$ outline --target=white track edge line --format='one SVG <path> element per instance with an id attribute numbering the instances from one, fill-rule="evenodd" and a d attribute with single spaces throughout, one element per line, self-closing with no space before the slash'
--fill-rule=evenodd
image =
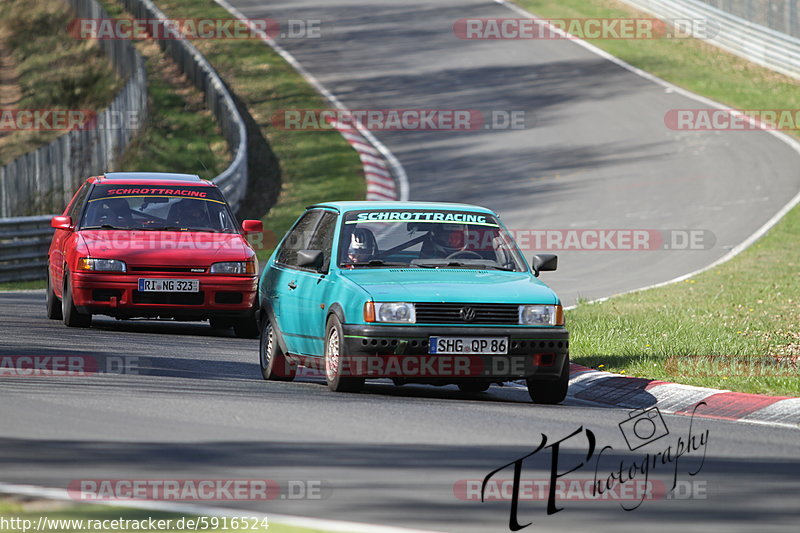
<path id="1" fill-rule="evenodd" d="M 254 27 L 248 18 L 238 9 L 225 0 L 214 0 L 217 4 L 248 25 L 248 27 L 286 61 L 332 105 L 339 110 L 346 111 L 347 107 L 312 74 L 290 53 L 262 30 Z M 409 198 L 409 187 L 408 178 L 404 168 L 396 156 L 359 121 L 354 121 L 355 128 L 369 141 L 372 146 L 380 152 L 390 165 L 398 182 L 399 200 L 406 202 Z"/>

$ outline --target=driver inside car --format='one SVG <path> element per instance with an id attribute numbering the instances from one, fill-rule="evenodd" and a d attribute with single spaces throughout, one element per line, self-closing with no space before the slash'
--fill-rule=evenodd
<path id="1" fill-rule="evenodd" d="M 347 262 L 352 263 L 364 263 L 368 262 L 374 258 L 377 251 L 377 243 L 373 233 L 369 229 L 363 228 L 355 228 L 351 234 L 347 254 Z"/>
<path id="2" fill-rule="evenodd" d="M 199 200 L 185 199 L 181 199 L 177 204 L 177 216 L 171 223 L 178 226 L 195 227 L 205 227 L 209 226 L 209 219 L 203 201 Z"/>
<path id="3" fill-rule="evenodd" d="M 423 242 L 420 254 L 420 258 L 446 259 L 455 254 L 468 251 L 468 235 L 469 229 L 467 225 L 459 224 L 433 224 L 426 237 Z"/>

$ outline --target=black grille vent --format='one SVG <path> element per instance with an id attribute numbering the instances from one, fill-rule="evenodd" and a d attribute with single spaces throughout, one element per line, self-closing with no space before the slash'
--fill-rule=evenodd
<path id="1" fill-rule="evenodd" d="M 164 304 L 183 305 L 200 305 L 204 303 L 204 292 L 190 293 L 158 292 L 147 292 L 133 291 L 133 302 L 137 304 L 149 304 L 160 305 Z"/>
<path id="2" fill-rule="evenodd" d="M 173 267 L 151 266 L 134 266 L 129 269 L 133 272 L 144 272 L 177 273 L 191 273 L 196 274 L 203 273 L 207 270 L 202 267 Z"/>
<path id="3" fill-rule="evenodd" d="M 513 325 L 518 324 L 518 304 L 496 304 L 480 303 L 476 304 L 464 303 L 415 303 L 416 323 L 447 324 L 498 324 Z"/>

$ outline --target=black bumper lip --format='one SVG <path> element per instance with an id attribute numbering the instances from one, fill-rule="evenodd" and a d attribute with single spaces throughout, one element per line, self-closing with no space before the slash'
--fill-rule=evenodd
<path id="1" fill-rule="evenodd" d="M 564 327 L 540 328 L 520 328 L 444 325 L 440 326 L 394 325 L 364 325 L 344 324 L 343 353 L 355 361 L 353 367 L 362 372 L 368 368 L 373 369 L 363 377 L 386 377 L 401 378 L 410 381 L 423 378 L 426 382 L 456 383 L 464 380 L 505 381 L 530 378 L 546 380 L 558 379 L 564 364 L 568 364 L 569 334 Z M 495 337 L 508 337 L 508 354 L 486 355 L 430 355 L 428 350 L 430 336 Z M 387 375 L 387 368 L 395 372 L 399 368 L 413 368 L 412 375 L 395 374 Z M 412 365 L 399 364 L 391 359 L 410 358 L 416 359 Z M 436 359 L 433 374 L 424 375 L 431 367 L 430 358 Z M 447 359 L 456 361 L 455 365 L 448 366 Z M 458 371 L 448 375 L 447 368 L 451 368 Z M 445 369 L 441 374 L 435 374 L 437 368 Z"/>

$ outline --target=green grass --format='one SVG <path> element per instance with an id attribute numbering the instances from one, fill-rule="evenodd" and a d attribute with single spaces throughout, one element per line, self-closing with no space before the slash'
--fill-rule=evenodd
<path id="1" fill-rule="evenodd" d="M 37 280 L 35 281 L 9 282 L 0 284 L 0 291 L 30 290 L 39 289 L 46 289 L 46 280 Z"/>
<path id="2" fill-rule="evenodd" d="M 754 393 L 800 396 L 798 365 L 800 348 L 800 209 L 795 208 L 761 240 L 732 260 L 682 283 L 616 297 L 600 303 L 582 304 L 567 314 L 571 337 L 571 356 L 576 363 L 637 376 Z M 800 109 L 799 82 L 753 64 L 696 39 L 662 40 L 594 40 L 590 42 L 635 66 L 692 91 L 739 109 Z M 544 18 L 587 18 L 650 17 L 610 0 L 517 0 L 519 4 Z"/>
<path id="3" fill-rule="evenodd" d="M 271 126 L 273 114 L 286 109 L 316 109 L 328 107 L 326 103 L 298 73 L 260 40 L 218 40 L 199 40 L 192 42 L 209 60 L 241 100 L 245 103 L 267 139 L 280 162 L 283 183 L 279 201 L 264 218 L 265 228 L 279 237 L 283 235 L 307 205 L 321 201 L 365 199 L 365 184 L 358 155 L 336 131 L 284 131 Z M 158 0 L 157 5 L 171 18 L 231 18 L 230 14 L 211 0 Z M 272 250 L 259 251 L 259 258 L 268 257 Z"/>
<path id="4" fill-rule="evenodd" d="M 202 93 L 193 86 L 153 41 L 138 41 L 135 46 L 145 59 L 148 78 L 149 117 L 145 127 L 128 146 L 120 160 L 116 162 L 114 170 L 125 171 L 148 171 L 181 172 L 197 174 L 206 179 L 212 179 L 226 169 L 231 159 L 226 142 L 219 127 L 204 102 Z M 113 0 L 102 0 L 101 3 L 111 17 L 132 18 Z"/>
<path id="5" fill-rule="evenodd" d="M 101 110 L 109 104 L 123 85 L 123 80 L 118 79 L 109 61 L 96 44 L 85 40 L 76 40 L 67 33 L 68 22 L 74 17 L 65 2 L 49 0 L 15 0 L 0 2 L 0 37 L 16 63 L 21 99 L 11 107 L 18 109 L 66 109 Z M 4 164 L 53 140 L 64 132 L 18 131 L 0 138 L 0 164 Z"/>
<path id="6" fill-rule="evenodd" d="M 197 519 L 197 515 L 146 510 L 94 504 L 80 504 L 68 502 L 57 502 L 40 500 L 24 501 L 6 497 L 0 500 L 0 516 L 6 519 L 16 518 L 32 521 L 31 528 L 37 524 L 40 516 L 51 520 L 82 520 L 84 527 L 88 524 L 87 520 L 127 520 L 146 521 L 151 518 L 156 521 L 161 520 L 171 520 L 162 524 L 172 526 L 168 529 L 143 529 L 150 531 L 157 531 L 167 533 L 184 533 L 188 530 L 195 530 L 185 526 L 186 520 Z M 322 533 L 323 530 L 294 527 L 268 521 L 268 528 L 257 527 L 261 525 L 260 518 L 255 528 L 249 527 L 255 522 L 251 519 L 246 522 L 248 527 L 239 531 L 279 533 Z M 216 528 L 206 528 L 198 527 L 198 531 L 206 533 L 218 533 L 236 531 L 229 516 L 226 524 L 224 517 L 217 517 Z M 61 533 L 70 533 L 87 530 L 76 528 L 74 521 L 71 528 L 67 522 L 66 527 L 45 529 L 43 530 Z M 88 530 L 98 532 L 102 531 L 115 532 L 140 530 L 131 528 L 125 529 L 93 528 Z M 0 533 L 20 533 L 22 528 L 0 528 Z M 213 526 L 215 517 L 205 517 L 208 524 Z M 179 530 L 178 525 L 180 519 L 184 519 L 184 527 Z M 249 517 L 247 511 L 242 511 L 241 518 Z M 239 520 L 240 525 L 246 523 Z"/>

